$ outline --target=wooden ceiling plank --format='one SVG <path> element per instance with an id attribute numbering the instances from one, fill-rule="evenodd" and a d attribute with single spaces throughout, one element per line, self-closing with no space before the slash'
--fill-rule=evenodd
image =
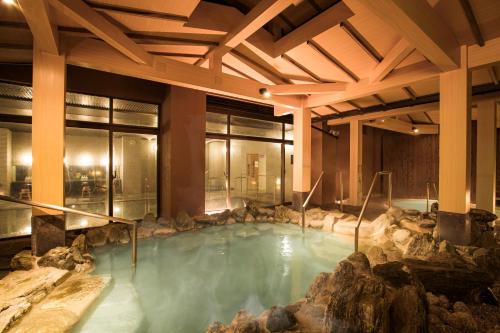
<path id="1" fill-rule="evenodd" d="M 400 39 L 396 44 L 387 54 L 381 62 L 375 67 L 370 75 L 370 82 L 375 82 L 383 80 L 386 76 L 408 56 L 415 48 L 409 44 L 406 40 Z"/>
<path id="2" fill-rule="evenodd" d="M 492 81 L 495 85 L 498 85 L 499 83 L 498 76 L 497 76 L 495 68 L 492 66 L 491 65 L 488 69 L 489 74 Z"/>
<path id="3" fill-rule="evenodd" d="M 339 24 L 343 31 L 347 33 L 347 34 L 356 44 L 360 46 L 361 49 L 377 63 L 381 62 L 383 58 L 378 52 L 358 30 L 351 24 L 346 20 Z"/>
<path id="4" fill-rule="evenodd" d="M 429 4 L 426 0 L 414 0 L 410 1 L 404 0 L 358 0 L 374 14 L 380 18 L 397 32 L 423 55 L 438 67 L 441 71 L 449 71 L 457 68 L 459 63 L 459 45 L 453 33 L 438 14 Z"/>
<path id="5" fill-rule="evenodd" d="M 438 125 L 413 124 L 403 121 L 397 119 L 389 118 L 384 118 L 386 119 L 381 119 L 364 123 L 364 125 L 369 126 L 400 133 L 410 135 L 438 134 L 439 130 Z"/>
<path id="6" fill-rule="evenodd" d="M 59 54 L 59 39 L 57 27 L 51 18 L 51 15 L 49 5 L 46 0 L 18 0 L 18 3 L 25 18 L 29 26 L 38 47 L 43 51 L 54 54 Z"/>
<path id="7" fill-rule="evenodd" d="M 282 77 L 280 74 L 273 71 L 265 67 L 247 56 L 240 52 L 236 49 L 231 50 L 231 54 L 251 68 L 272 82 L 278 85 L 279 84 L 290 83 L 287 79 Z"/>
<path id="8" fill-rule="evenodd" d="M 329 93 L 334 90 L 341 91 L 345 90 L 346 86 L 346 83 L 325 83 L 321 84 L 283 84 L 272 86 L 267 86 L 266 88 L 271 94 L 276 95 L 287 95 L 310 94 L 318 94 Z"/>
<path id="9" fill-rule="evenodd" d="M 476 42 L 479 46 L 484 46 L 484 39 L 482 35 L 477 21 L 471 6 L 469 0 L 459 0 L 461 6 L 464 12 L 468 22 L 470 28 Z"/>
<path id="10" fill-rule="evenodd" d="M 134 61 L 141 64 L 152 64 L 153 57 L 128 37 L 117 27 L 81 0 L 51 0 L 51 5 L 82 26 L 90 31 L 116 49 Z"/>
<path id="11" fill-rule="evenodd" d="M 308 42 L 307 40 L 307 45 L 308 45 L 312 48 L 318 53 L 324 57 L 349 77 L 355 82 L 359 81 L 359 78 L 350 70 L 337 59 L 317 43 L 313 40 L 309 40 Z"/>
<path id="12" fill-rule="evenodd" d="M 482 47 L 476 44 L 468 47 L 468 65 L 469 69 L 474 69 L 492 65 L 500 62 L 500 37 L 499 37 L 485 41 L 485 45 Z"/>

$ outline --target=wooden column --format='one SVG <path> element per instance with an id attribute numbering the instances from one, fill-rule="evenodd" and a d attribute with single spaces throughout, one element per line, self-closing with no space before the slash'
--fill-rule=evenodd
<path id="1" fill-rule="evenodd" d="M 294 126 L 293 132 L 294 134 L 294 146 L 293 169 L 293 204 L 295 209 L 299 209 L 307 196 L 311 188 L 311 113 L 310 109 L 302 109 L 293 112 Z"/>
<path id="2" fill-rule="evenodd" d="M 35 201 L 64 206 L 64 161 L 65 117 L 65 93 L 66 71 L 65 55 L 50 54 L 40 50 L 35 43 L 33 54 L 33 88 L 32 111 L 32 199 Z M 34 208 L 32 222 L 32 248 L 36 255 L 44 254 L 47 250 L 56 246 L 63 246 L 65 229 L 64 215 L 57 211 Z"/>
<path id="3" fill-rule="evenodd" d="M 476 207 L 482 209 L 495 213 L 496 185 L 496 107 L 496 103 L 494 99 L 478 102 L 477 127 L 477 136 L 476 191 Z"/>
<path id="4" fill-rule="evenodd" d="M 470 240 L 470 223 L 466 215 L 470 208 L 470 156 L 471 120 L 470 99 L 471 95 L 470 82 L 470 73 L 467 67 L 467 47 L 463 46 L 461 50 L 461 65 L 459 69 L 453 70 L 440 75 L 440 130 L 439 153 L 439 204 L 438 225 L 441 238 L 459 244 L 467 244 Z"/>
<path id="5" fill-rule="evenodd" d="M 362 159 L 363 153 L 363 126 L 361 121 L 357 120 L 350 120 L 350 145 L 349 190 L 349 205 L 361 205 L 363 200 L 362 193 L 362 179 L 363 169 L 362 165 L 363 163 Z"/>

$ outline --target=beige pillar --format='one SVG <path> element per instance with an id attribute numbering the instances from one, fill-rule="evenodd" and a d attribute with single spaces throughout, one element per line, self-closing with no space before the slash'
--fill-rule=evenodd
<path id="1" fill-rule="evenodd" d="M 363 170 L 362 166 L 363 162 L 362 160 L 363 150 L 363 131 L 362 122 L 358 120 L 350 120 L 350 145 L 349 190 L 349 205 L 361 205 L 363 200 L 362 191 L 362 178 Z"/>
<path id="2" fill-rule="evenodd" d="M 33 54 L 33 88 L 32 111 L 32 200 L 40 202 L 64 206 L 64 169 L 65 103 L 66 64 L 64 55 L 55 55 L 42 52 L 35 43 Z M 64 245 L 64 215 L 57 211 L 33 208 L 32 225 L 32 247 L 35 254 L 39 255 L 56 246 Z"/>
<path id="3" fill-rule="evenodd" d="M 470 73 L 467 67 L 467 46 L 462 46 L 461 51 L 461 65 L 458 69 L 444 73 L 440 75 L 440 127 L 439 150 L 439 209 L 438 224 L 440 237 L 458 244 L 467 244 L 470 240 L 470 224 L 466 215 L 470 208 L 470 157 L 471 121 L 470 98 L 471 94 L 470 83 Z"/>
<path id="4" fill-rule="evenodd" d="M 293 169 L 293 204 L 296 209 L 301 206 L 311 188 L 311 112 L 308 108 L 302 110 L 294 111 L 293 115 L 294 123 L 294 127 L 293 131 L 294 135 L 294 146 Z"/>
<path id="5" fill-rule="evenodd" d="M 478 102 L 477 129 L 477 136 L 476 189 L 476 207 L 482 209 L 492 212 L 495 211 L 496 183 L 496 103 L 494 99 Z"/>

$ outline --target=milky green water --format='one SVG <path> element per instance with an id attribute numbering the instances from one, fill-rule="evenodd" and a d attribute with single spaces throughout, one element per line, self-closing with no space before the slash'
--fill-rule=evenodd
<path id="1" fill-rule="evenodd" d="M 300 228 L 294 225 L 252 224 L 236 224 L 229 226 L 211 227 L 200 231 L 184 233 L 168 238 L 155 238 L 139 242 L 137 271 L 134 276 L 130 267 L 130 246 L 103 247 L 96 250 L 96 274 L 111 274 L 114 280 L 112 284 L 75 331 L 80 332 L 150 332 L 189 333 L 204 332 L 210 323 L 216 320 L 229 323 L 239 309 L 245 309 L 256 315 L 273 305 L 285 305 L 304 297 L 308 287 L 318 273 L 324 271 L 332 271 L 338 262 L 352 252 L 352 240 L 342 240 L 332 234 L 307 229 L 304 236 Z"/>

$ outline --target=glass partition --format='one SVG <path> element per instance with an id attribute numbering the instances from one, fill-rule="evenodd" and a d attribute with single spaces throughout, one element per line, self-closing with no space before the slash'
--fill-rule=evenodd
<path id="1" fill-rule="evenodd" d="M 84 121 L 105 123 L 109 122 L 109 114 L 110 98 L 67 92 L 66 95 L 66 119 L 71 120 L 77 120 Z"/>
<path id="2" fill-rule="evenodd" d="M 230 167 L 231 203 L 234 208 L 243 206 L 243 200 L 250 200 L 254 201 L 259 205 L 274 205 L 281 203 L 281 192 L 280 188 L 281 180 L 281 144 L 277 143 L 252 141 L 246 140 L 231 140 Z"/>
<path id="3" fill-rule="evenodd" d="M 32 88 L 28 86 L 17 85 L 6 83 L 0 82 L 0 114 L 18 115 L 25 116 L 31 116 L 32 112 L 32 105 L 31 101 L 32 95 Z"/>
<path id="4" fill-rule="evenodd" d="M 206 139 L 205 144 L 205 211 L 209 212 L 218 211 L 228 208 L 227 203 L 227 194 L 226 175 L 227 171 L 226 154 L 226 140 L 212 139 Z"/>
<path id="5" fill-rule="evenodd" d="M 280 123 L 268 121 L 254 119 L 234 116 L 231 116 L 230 123 L 231 121 L 230 129 L 230 133 L 234 135 L 241 135 L 248 136 L 261 137 L 275 139 L 282 139 L 282 124 Z"/>
<path id="6" fill-rule="evenodd" d="M 117 217 L 121 217 L 129 219 L 141 219 L 147 214 L 151 214 L 156 217 L 157 207 L 157 194 L 156 190 L 157 178 L 157 136 L 155 135 L 124 133 L 113 133 L 113 167 L 112 171 L 113 177 L 113 215 Z"/>
<path id="7" fill-rule="evenodd" d="M 227 115 L 207 112 L 206 115 L 206 132 L 213 133 L 227 134 Z"/>
<path id="8" fill-rule="evenodd" d="M 285 140 L 293 140 L 294 137 L 293 132 L 293 125 L 291 124 L 286 124 L 285 122 L 284 127 L 285 125 L 284 131 L 285 129 L 284 136 Z"/>
<path id="9" fill-rule="evenodd" d="M 113 123 L 118 124 L 152 127 L 158 127 L 158 116 L 159 106 L 155 104 L 144 103 L 119 99 L 113 99 Z"/>

